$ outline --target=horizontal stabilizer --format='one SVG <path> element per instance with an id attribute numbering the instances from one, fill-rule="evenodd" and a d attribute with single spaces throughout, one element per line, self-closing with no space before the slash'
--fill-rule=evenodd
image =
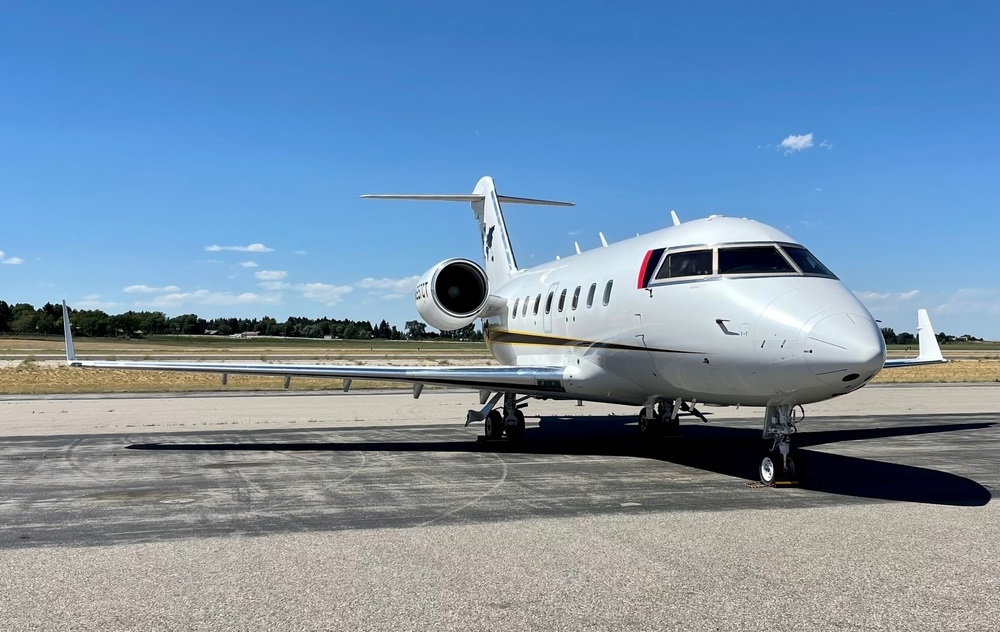
<path id="1" fill-rule="evenodd" d="M 428 201 L 478 202 L 482 202 L 485 198 L 485 195 L 469 194 L 367 194 L 359 196 L 362 198 L 373 199 L 408 200 Z"/>
<path id="2" fill-rule="evenodd" d="M 376 199 L 431 201 L 474 202 L 481 202 L 485 201 L 485 196 L 476 194 L 364 194 L 360 198 Z M 570 202 L 543 200 L 539 199 L 515 197 L 502 195 L 497 195 L 497 200 L 501 203 L 532 205 L 567 206 L 576 206 Z"/>

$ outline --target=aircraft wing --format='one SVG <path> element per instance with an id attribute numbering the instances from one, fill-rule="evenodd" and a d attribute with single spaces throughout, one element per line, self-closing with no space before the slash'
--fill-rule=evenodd
<path id="1" fill-rule="evenodd" d="M 946 363 L 947 361 L 943 357 L 926 309 L 918 309 L 918 354 L 917 358 L 889 359 L 885 361 L 883 368 L 895 368 L 909 366 Z"/>
<path id="2" fill-rule="evenodd" d="M 83 360 L 76 357 L 67 305 L 63 302 L 64 333 L 66 342 L 67 364 L 72 367 L 103 369 L 190 372 L 291 377 L 332 378 L 345 380 L 345 390 L 349 389 L 351 380 L 391 381 L 415 384 L 415 396 L 419 394 L 419 385 L 429 385 L 470 388 L 482 390 L 499 391 L 509 390 L 524 394 L 558 397 L 565 392 L 563 385 L 564 371 L 563 367 L 494 366 L 446 367 L 397 367 L 385 366 L 277 364 L 263 363 L 193 362 L 117 360 L 113 361 Z"/>

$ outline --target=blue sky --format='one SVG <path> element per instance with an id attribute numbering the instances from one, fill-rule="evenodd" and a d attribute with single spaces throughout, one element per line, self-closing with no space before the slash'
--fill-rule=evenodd
<path id="1" fill-rule="evenodd" d="M 448 256 L 477 257 L 475 224 L 465 207 L 360 201 L 362 192 L 468 192 L 481 175 L 493 175 L 504 194 L 574 200 L 575 209 L 510 207 L 506 220 L 522 266 L 598 245 L 598 230 L 614 241 L 668 225 L 671 207 L 685 220 L 716 213 L 751 217 L 782 229 L 806 244 L 854 290 L 885 325 L 914 332 L 916 308 L 928 307 L 937 330 L 1000 339 L 998 275 L 998 4 L 991 2 L 708 2 L 645 7 L 656 3 L 335 3 L 293 2 L 5 3 L 0 38 L 0 298 L 11 303 L 68 300 L 75 308 L 160 309 L 169 315 L 384 318 L 397 325 L 415 317 L 411 278 Z"/>

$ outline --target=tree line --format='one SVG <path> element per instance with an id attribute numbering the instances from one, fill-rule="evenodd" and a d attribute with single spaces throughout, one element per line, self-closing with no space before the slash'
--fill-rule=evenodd
<path id="1" fill-rule="evenodd" d="M 429 332 L 425 323 L 417 320 L 407 321 L 402 332 L 383 319 L 377 325 L 370 322 L 345 319 L 290 317 L 282 323 L 267 315 L 262 318 L 226 318 L 204 319 L 192 313 L 171 317 L 160 311 L 130 311 L 112 316 L 101 310 L 71 310 L 70 315 L 75 335 L 98 337 L 139 337 L 147 335 L 214 335 L 227 336 L 252 333 L 257 335 L 308 338 L 414 340 L 439 339 L 462 340 L 483 340 L 482 332 L 476 330 L 474 323 L 462 329 L 448 332 Z M 38 309 L 27 303 L 10 304 L 0 299 L 0 334 L 41 335 L 60 335 L 63 329 L 61 305 L 47 303 Z"/>
<path id="2" fill-rule="evenodd" d="M 908 332 L 903 332 L 898 334 L 891 328 L 880 328 L 886 344 L 910 345 L 914 345 L 918 343 L 918 338 L 914 335 Z M 950 335 L 943 332 L 935 334 L 939 344 L 944 344 L 958 342 L 975 341 L 982 342 L 983 338 L 977 338 L 967 334 L 959 336 Z"/>

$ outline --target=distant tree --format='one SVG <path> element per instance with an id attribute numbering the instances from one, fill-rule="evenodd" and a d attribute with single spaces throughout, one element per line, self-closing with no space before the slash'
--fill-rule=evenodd
<path id="1" fill-rule="evenodd" d="M 426 324 L 417 320 L 406 321 L 405 326 L 406 338 L 418 340 L 426 337 Z"/>
<path id="2" fill-rule="evenodd" d="M 908 332 L 903 332 L 898 335 L 896 344 L 905 345 L 909 345 L 913 344 L 917 342 L 915 336 Z"/>
<path id="3" fill-rule="evenodd" d="M 375 337 L 383 339 L 390 339 L 392 336 L 392 330 L 386 320 L 382 319 L 377 328 L 375 333 Z"/>
<path id="4" fill-rule="evenodd" d="M 110 318 L 107 314 L 100 310 L 84 310 L 82 311 L 72 312 L 70 317 L 75 331 L 85 336 L 102 337 L 110 335 L 111 331 Z"/>
<path id="5" fill-rule="evenodd" d="M 884 327 L 881 330 L 883 336 L 886 344 L 897 344 L 897 336 L 892 328 Z"/>
<path id="6" fill-rule="evenodd" d="M 0 332 L 6 332 L 10 331 L 9 325 L 9 321 L 11 317 L 11 307 L 4 301 L 0 300 Z"/>
<path id="7" fill-rule="evenodd" d="M 36 314 L 35 325 L 35 330 L 37 333 L 49 335 L 55 334 L 60 331 L 57 319 L 43 311 L 41 311 Z"/>
<path id="8" fill-rule="evenodd" d="M 51 303 L 46 303 L 39 311 L 43 314 L 51 318 L 53 322 L 57 320 L 61 317 L 61 307 L 56 306 Z"/>
<path id="9" fill-rule="evenodd" d="M 261 320 L 259 327 L 259 334 L 267 336 L 280 335 L 278 332 L 278 325 L 276 319 L 266 316 L 264 316 Z"/>
<path id="10" fill-rule="evenodd" d="M 38 315 L 35 309 L 32 305 L 24 303 L 18 303 L 11 308 L 10 325 L 10 329 L 15 333 L 24 334 L 37 333 L 36 327 Z"/>

